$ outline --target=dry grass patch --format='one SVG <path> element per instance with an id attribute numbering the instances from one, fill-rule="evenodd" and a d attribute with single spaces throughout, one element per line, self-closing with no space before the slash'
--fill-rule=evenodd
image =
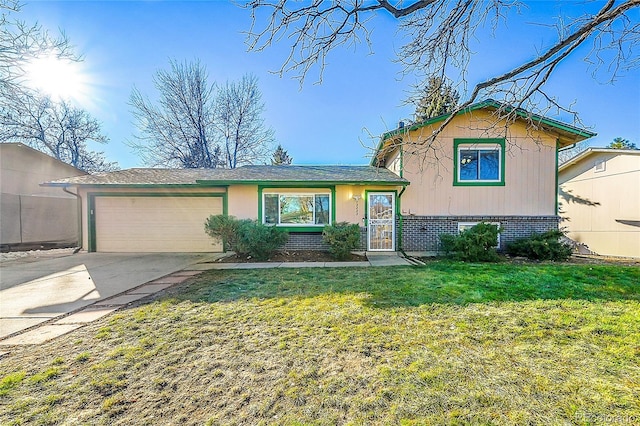
<path id="1" fill-rule="evenodd" d="M 450 262 L 435 262 L 424 268 L 279 269 L 244 271 L 217 271 L 195 278 L 167 297 L 118 313 L 37 348 L 18 349 L 0 362 L 0 423 L 7 424 L 329 424 L 592 424 L 640 421 L 640 276 L 638 268 L 582 265 L 473 265 Z"/>

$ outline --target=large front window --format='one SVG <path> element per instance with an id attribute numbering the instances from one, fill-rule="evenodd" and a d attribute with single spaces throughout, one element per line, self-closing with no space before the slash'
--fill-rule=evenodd
<path id="1" fill-rule="evenodd" d="M 323 226 L 330 223 L 330 194 L 288 194 L 266 193 L 263 200 L 264 212 L 263 223 L 268 224 L 295 226 Z"/>
<path id="2" fill-rule="evenodd" d="M 504 139 L 480 139 L 476 140 L 458 139 L 454 141 L 454 166 L 455 173 L 454 180 L 454 184 L 459 185 L 504 185 Z"/>

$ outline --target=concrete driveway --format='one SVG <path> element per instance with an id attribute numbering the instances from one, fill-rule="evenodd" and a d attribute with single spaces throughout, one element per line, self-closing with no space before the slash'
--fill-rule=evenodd
<path id="1" fill-rule="evenodd" d="M 64 255 L 56 258 L 22 259 L 0 263 L 0 338 L 123 292 L 208 259 L 212 255 L 204 253 L 191 254 L 187 253 L 124 254 L 110 253 L 79 253 Z"/>

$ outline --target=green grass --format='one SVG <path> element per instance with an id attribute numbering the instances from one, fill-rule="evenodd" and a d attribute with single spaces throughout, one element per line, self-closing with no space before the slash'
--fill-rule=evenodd
<path id="1" fill-rule="evenodd" d="M 17 350 L 0 362 L 0 424 L 289 424 L 600 424 L 640 422 L 640 268 L 593 265 L 482 265 L 437 261 L 424 267 L 248 270 L 244 271 L 213 271 L 197 277 L 169 296 L 120 312 L 45 345 Z"/>

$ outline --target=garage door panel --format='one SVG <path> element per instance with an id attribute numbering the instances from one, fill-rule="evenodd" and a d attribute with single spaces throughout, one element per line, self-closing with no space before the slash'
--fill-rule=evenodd
<path id="1" fill-rule="evenodd" d="M 221 243 L 204 234 L 204 222 L 209 215 L 222 214 L 222 197 L 95 197 L 96 251 L 110 252 L 213 252 L 222 251 Z"/>

